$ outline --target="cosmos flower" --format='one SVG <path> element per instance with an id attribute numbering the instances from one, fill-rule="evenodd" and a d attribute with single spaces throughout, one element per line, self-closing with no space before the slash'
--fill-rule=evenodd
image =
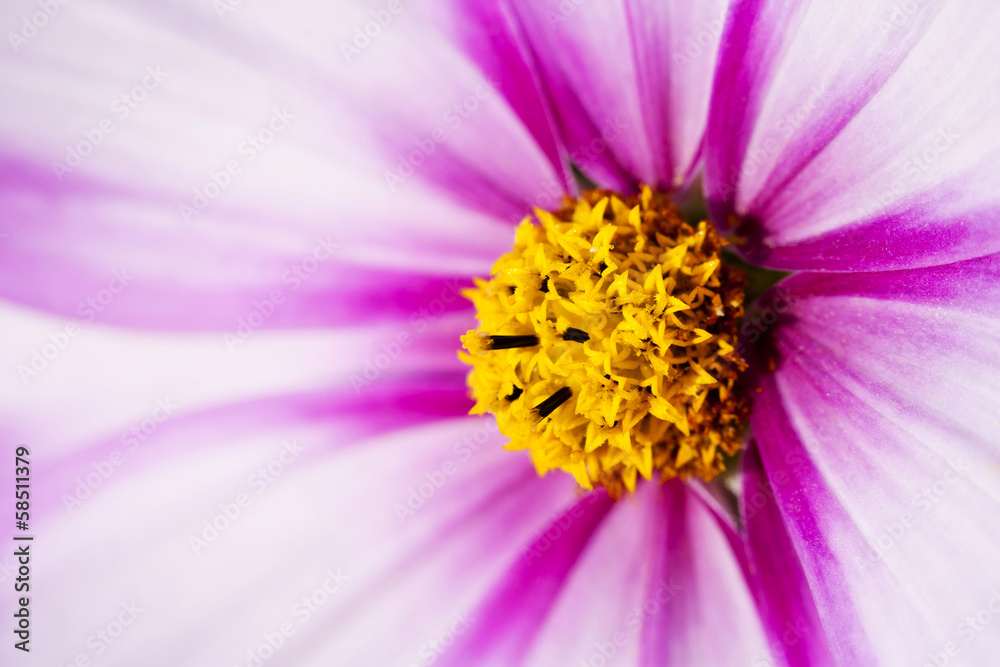
<path id="1" fill-rule="evenodd" d="M 1000 354 L 1000 241 L 998 8 L 985 1 L 723 2 L 527 0 L 355 3 L 108 3 L 12 2 L 4 6 L 10 51 L 3 58 L 0 266 L 5 335 L 4 440 L 31 450 L 31 597 L 27 606 L 3 595 L 4 614 L 30 608 L 33 657 L 61 665 L 985 665 L 1000 651 Z M 0 560 L 5 589 L 15 581 L 15 561 Z"/>

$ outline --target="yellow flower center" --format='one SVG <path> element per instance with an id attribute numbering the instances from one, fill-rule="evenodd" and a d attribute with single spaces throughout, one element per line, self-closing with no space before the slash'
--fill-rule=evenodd
<path id="1" fill-rule="evenodd" d="M 482 331 L 470 331 L 461 339 L 466 350 L 458 355 L 473 367 L 468 380 L 476 403 L 471 413 L 495 413 L 501 432 L 511 439 L 508 449 L 528 450 L 540 475 L 557 468 L 571 473 L 583 488 L 605 487 L 615 496 L 634 490 L 638 475 L 651 480 L 655 469 L 663 479 L 696 474 L 709 481 L 725 468 L 725 457 L 739 450 L 749 402 L 735 381 L 747 365 L 736 351 L 737 323 L 743 312 L 743 275 L 719 259 L 724 244 L 710 223 L 686 224 L 668 197 L 643 188 L 639 196 L 624 197 L 600 190 L 588 191 L 553 214 L 536 209 L 537 226 L 529 217 L 518 227 L 514 249 L 495 263 L 490 281 L 479 280 L 466 294 L 477 308 Z"/>

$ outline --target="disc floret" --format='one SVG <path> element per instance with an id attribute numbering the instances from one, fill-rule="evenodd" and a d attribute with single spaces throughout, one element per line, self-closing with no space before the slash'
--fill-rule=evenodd
<path id="1" fill-rule="evenodd" d="M 604 191 L 590 191 L 553 213 L 538 210 L 518 227 L 513 251 L 495 262 L 490 280 L 480 280 L 466 293 L 476 306 L 481 327 L 464 335 L 461 358 L 474 367 L 468 379 L 476 402 L 472 413 L 494 413 L 511 449 L 528 449 L 540 475 L 557 468 L 570 472 L 585 489 L 603 485 L 615 495 L 634 489 L 638 476 L 714 478 L 724 467 L 725 457 L 739 450 L 748 406 L 737 380 L 747 365 L 737 352 L 737 324 L 743 313 L 743 279 L 738 270 L 720 261 L 724 244 L 710 223 L 686 224 L 668 197 L 643 188 L 639 196 L 623 197 Z"/>

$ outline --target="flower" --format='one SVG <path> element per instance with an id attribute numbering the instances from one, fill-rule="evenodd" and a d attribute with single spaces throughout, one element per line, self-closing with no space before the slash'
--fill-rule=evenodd
<path id="1" fill-rule="evenodd" d="M 1 560 L 3 580 L 30 586 L 28 601 L 2 597 L 35 654 L 57 664 L 673 665 L 988 664 L 1000 646 L 997 380 L 1000 228 L 997 224 L 997 10 L 987 2 L 939 4 L 909 0 L 840 3 L 520 1 L 264 6 L 227 0 L 205 5 L 10 3 L 4 85 L 0 266 L 7 361 L 5 439 L 29 452 L 30 512 L 30 576 Z M 693 373 L 684 402 L 671 402 L 660 387 L 628 400 L 664 422 L 699 415 L 720 388 L 692 379 L 736 368 L 747 387 L 752 435 L 729 485 L 678 477 L 654 484 L 651 464 L 611 460 L 599 475 L 568 453 L 542 478 L 526 453 L 505 451 L 495 419 L 465 416 L 472 405 L 455 348 L 474 316 L 460 292 L 510 250 L 514 226 L 536 208 L 557 212 L 564 193 L 594 227 L 578 238 L 620 266 L 629 259 L 601 229 L 656 211 L 629 196 L 674 204 L 663 220 L 694 209 L 702 191 L 718 233 L 752 264 L 793 273 L 750 305 L 737 343 L 705 311 L 682 340 L 698 350 L 670 367 Z M 479 335 L 465 338 L 487 374 L 472 377 L 479 401 L 499 404 L 509 380 Z M 613 333 L 581 328 L 566 314 L 553 331 L 485 332 L 575 343 Z M 694 225 L 662 240 L 639 218 L 635 234 L 667 254 L 710 228 Z M 715 256 L 683 269 L 731 307 Z M 693 460 L 651 438 L 646 449 L 663 479 Z M 708 447 L 720 410 L 704 420 L 703 477 L 734 462 Z M 653 270 L 648 298 L 697 311 L 693 300 L 659 285 Z M 544 411 L 554 424 L 586 396 L 555 393 Z M 609 419 L 607 441 L 632 446 L 632 426 Z M 506 316 L 485 291 L 478 300 L 479 315 Z M 615 298 L 646 305 L 625 276 Z M 605 194 L 580 193 L 570 165 Z M 652 329 L 636 319 L 634 357 Z M 499 424 L 530 429 L 526 413 Z M 7 457 L 8 481 L 24 466 Z"/>

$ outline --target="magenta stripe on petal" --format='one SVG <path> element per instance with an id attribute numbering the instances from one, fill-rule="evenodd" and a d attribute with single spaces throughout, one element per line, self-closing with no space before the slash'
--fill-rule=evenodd
<path id="1" fill-rule="evenodd" d="M 652 561 L 646 601 L 639 615 L 642 621 L 640 654 L 642 667 L 752 664 L 767 658 L 765 637 L 747 578 L 746 556 L 734 528 L 686 483 L 674 478 L 655 490 L 659 511 L 658 521 L 648 527 Z"/>
<path id="2" fill-rule="evenodd" d="M 998 577 L 1000 484 L 998 350 L 1000 342 L 1000 264 L 995 256 L 921 269 L 861 274 L 800 274 L 783 282 L 786 316 L 774 333 L 775 372 L 763 375 L 751 421 L 766 475 L 829 642 L 840 664 L 918 664 L 955 641 L 969 664 L 986 664 L 1000 645 L 1000 636 L 981 633 L 974 643 L 962 643 L 962 620 L 986 602 Z M 762 539 L 776 549 L 775 526 L 749 521 L 751 544 Z M 775 586 L 772 607 L 787 603 L 787 591 Z"/>
<path id="3" fill-rule="evenodd" d="M 246 235 L 242 239 L 224 238 L 171 218 L 176 204 L 159 196 L 87 179 L 82 175 L 63 184 L 37 166 L 18 160 L 0 160 L 0 201 L 5 202 L 7 217 L 17 223 L 0 229 L 6 236 L 0 244 L 0 298 L 74 319 L 124 326 L 168 330 L 214 330 L 251 332 L 259 328 L 343 325 L 419 317 L 422 307 L 436 316 L 470 308 L 459 292 L 471 281 L 465 275 L 432 275 L 352 263 L 344 258 L 336 232 L 296 238 L 297 250 L 277 250 Z"/>
<path id="4" fill-rule="evenodd" d="M 789 665 L 831 666 L 835 664 L 804 573 L 780 508 L 775 499 L 775 492 L 766 475 L 755 443 L 751 443 L 744 455 L 743 464 L 744 475 L 740 506 L 751 565 L 752 578 L 759 598 L 765 628 L 768 632 L 771 654 L 779 659 L 783 657 Z M 780 469 L 774 476 L 775 484 L 785 486 L 791 481 L 786 471 Z"/>
<path id="5" fill-rule="evenodd" d="M 473 613 L 479 621 L 472 631 L 462 637 L 459 644 L 450 649 L 443 664 L 447 666 L 463 667 L 467 665 L 518 665 L 529 652 L 534 638 L 541 629 L 565 582 L 593 536 L 614 505 L 605 492 L 597 491 L 585 496 L 551 523 L 525 550 L 523 557 L 514 564 L 478 610 Z"/>
<path id="6" fill-rule="evenodd" d="M 464 268 L 496 253 L 461 242 L 482 224 L 485 238 L 499 238 L 503 232 L 490 232 L 485 220 L 454 209 L 440 215 L 462 221 L 465 227 L 450 233 L 439 224 L 418 231 L 425 213 L 385 196 L 380 188 L 369 215 L 361 203 L 365 193 L 340 193 L 336 188 L 320 189 L 313 200 L 303 201 L 290 184 L 276 178 L 254 185 L 268 162 L 258 161 L 216 199 L 196 205 L 192 185 L 212 185 L 207 173 L 218 173 L 213 164 L 196 156 L 180 170 L 168 160 L 177 144 L 190 140 L 183 127 L 162 128 L 163 154 L 148 154 L 138 166 L 114 152 L 112 144 L 125 135 L 110 134 L 98 155 L 70 174 L 56 176 L 43 151 L 20 150 L 5 139 L 0 146 L 0 297 L 65 316 L 125 326 L 179 330 L 235 329 L 241 318 L 257 320 L 262 327 L 315 326 L 407 318 L 442 294 L 446 312 L 466 307 L 453 280 L 467 278 Z M 422 263 L 383 259 L 384 270 L 376 265 L 379 245 L 436 258 L 453 254 L 457 261 L 436 263 L 423 271 L 405 269 Z"/>
<path id="7" fill-rule="evenodd" d="M 468 395 L 464 374 L 416 375 L 399 378 L 384 378 L 359 392 L 344 387 L 224 405 L 172 416 L 149 433 L 129 429 L 135 424 L 123 424 L 120 431 L 98 441 L 78 447 L 73 454 L 49 461 L 42 456 L 35 461 L 39 488 L 46 490 L 36 495 L 34 507 L 41 518 L 58 506 L 65 506 L 67 495 L 73 498 L 80 481 L 95 473 L 97 466 L 117 458 L 130 459 L 134 451 L 155 449 L 161 441 L 189 442 L 191 447 L 200 447 L 207 438 L 224 443 L 272 430 L 278 433 L 293 428 L 316 428 L 329 432 L 325 448 L 312 452 L 310 456 L 321 456 L 364 444 L 369 439 L 394 431 L 466 415 L 473 404 Z"/>
<path id="8" fill-rule="evenodd" d="M 983 2 L 964 7 L 946 3 L 912 3 L 904 7 L 894 0 L 847 0 L 840 4 L 786 2 L 782 0 L 746 0 L 736 5 L 729 24 L 716 78 L 706 140 L 706 194 L 716 222 L 749 242 L 743 247 L 750 261 L 786 270 L 863 271 L 900 269 L 943 264 L 999 251 L 1000 238 L 995 221 L 1000 213 L 1000 178 L 993 166 L 1000 155 L 1000 131 L 987 109 L 996 108 L 997 70 L 990 65 L 1000 57 L 1000 46 L 994 38 L 1000 19 L 998 6 Z"/>
<path id="9" fill-rule="evenodd" d="M 939 265 L 979 256 L 1000 250 L 1000 238 L 993 231 L 1000 214 L 997 210 L 974 211 L 950 216 L 948 225 L 927 224 L 937 213 L 935 203 L 898 211 L 868 222 L 840 228 L 793 244 L 776 246 L 767 242 L 767 232 L 754 220 L 745 220 L 741 232 L 748 238 L 748 244 L 741 249 L 747 259 L 756 264 L 788 270 L 817 271 L 881 271 Z"/>
<path id="10" fill-rule="evenodd" d="M 965 312 L 996 318 L 1000 316 L 997 309 L 998 287 L 1000 283 L 1000 253 L 941 266 L 926 267 L 919 270 L 870 273 L 802 273 L 779 284 L 792 298 L 845 297 L 859 297 L 927 306 L 958 308 Z"/>
<path id="11" fill-rule="evenodd" d="M 562 154 L 564 147 L 556 131 L 551 110 L 544 88 L 539 80 L 530 47 L 525 39 L 519 23 L 505 0 L 451 0 L 434 5 L 431 11 L 441 11 L 441 20 L 456 42 L 468 56 L 482 71 L 490 73 L 496 78 L 500 90 L 548 158 L 556 174 L 562 174 L 564 168 Z M 572 183 L 563 177 L 559 184 L 568 191 L 572 187 Z"/>
<path id="12" fill-rule="evenodd" d="M 820 616 L 828 632 L 835 633 L 836 640 L 831 647 L 839 664 L 871 665 L 875 654 L 870 645 L 871 641 L 861 623 L 849 592 L 844 585 L 846 566 L 827 542 L 826 525 L 837 525 L 842 535 L 853 532 L 853 539 L 860 543 L 862 538 L 812 462 L 782 406 L 780 396 L 769 375 L 762 380 L 763 391 L 757 395 L 752 422 L 753 432 L 761 444 L 760 455 L 769 477 L 780 478 L 788 483 L 772 485 L 775 500 L 780 504 L 791 542 L 773 542 L 772 549 L 797 545 L 794 553 L 785 552 L 779 556 L 784 560 L 799 560 L 813 595 L 822 610 Z M 777 601 L 766 598 L 765 607 L 782 604 L 784 591 L 779 588 L 773 592 Z M 756 534 L 762 523 L 756 520 L 748 529 L 756 532 L 749 540 L 752 546 L 759 538 Z M 764 589 L 763 593 L 768 596 L 772 591 Z M 802 611 L 807 614 L 807 606 Z"/>

